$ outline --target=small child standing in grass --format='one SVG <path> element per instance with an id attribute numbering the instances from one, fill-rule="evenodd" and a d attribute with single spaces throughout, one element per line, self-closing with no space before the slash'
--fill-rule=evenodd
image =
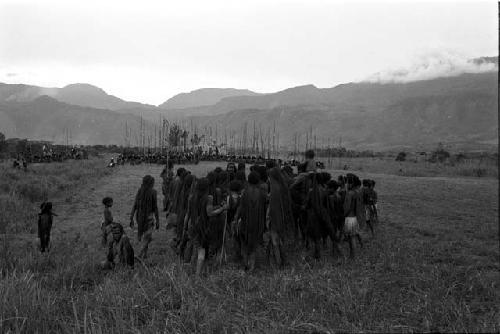
<path id="1" fill-rule="evenodd" d="M 52 202 L 43 202 L 40 207 L 41 211 L 38 215 L 38 234 L 40 241 L 40 250 L 42 253 L 49 249 L 50 239 L 50 234 L 53 222 L 53 216 L 58 216 L 52 212 Z"/>

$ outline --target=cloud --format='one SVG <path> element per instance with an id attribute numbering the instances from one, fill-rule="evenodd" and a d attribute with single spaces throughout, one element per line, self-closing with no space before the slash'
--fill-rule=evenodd
<path id="1" fill-rule="evenodd" d="M 401 83 L 432 79 L 440 77 L 446 77 L 457 76 L 466 73 L 481 73 L 494 71 L 498 71 L 498 58 L 496 58 L 496 62 L 484 61 L 484 57 L 480 60 L 471 58 L 456 52 L 446 51 L 439 51 L 425 54 L 416 57 L 411 65 L 397 69 L 391 69 L 375 73 L 364 80 L 364 82 L 391 83 Z"/>

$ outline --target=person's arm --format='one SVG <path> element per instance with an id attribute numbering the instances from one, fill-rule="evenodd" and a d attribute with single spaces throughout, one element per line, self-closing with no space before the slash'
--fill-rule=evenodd
<path id="1" fill-rule="evenodd" d="M 222 203 L 224 204 L 220 207 L 216 209 L 215 210 L 213 203 L 213 198 L 214 197 L 210 196 L 209 197 L 206 210 L 207 210 L 207 215 L 210 217 L 216 216 L 223 212 L 223 211 L 227 210 L 227 203 Z"/>
<path id="2" fill-rule="evenodd" d="M 134 224 L 134 216 L 136 212 L 137 208 L 137 195 L 136 195 L 130 216 L 130 227 L 133 228 Z"/>

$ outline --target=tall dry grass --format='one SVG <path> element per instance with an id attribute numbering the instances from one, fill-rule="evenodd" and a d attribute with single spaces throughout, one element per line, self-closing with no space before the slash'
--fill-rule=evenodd
<path id="1" fill-rule="evenodd" d="M 412 177 L 467 177 L 490 178 L 498 179 L 498 160 L 490 159 L 466 159 L 459 162 L 433 163 L 425 161 L 413 161 L 409 160 L 400 162 L 388 157 L 358 158 L 343 158 L 319 159 L 325 162 L 325 167 L 340 170 L 346 166 L 349 171 L 398 175 Z"/>
<path id="2" fill-rule="evenodd" d="M 359 251 L 356 259 L 334 258 L 325 250 L 320 261 L 312 260 L 311 253 L 290 240 L 285 247 L 290 264 L 284 270 L 272 270 L 263 260 L 263 251 L 259 252 L 259 267 L 256 273 L 248 275 L 231 263 L 220 268 L 213 266 L 206 277 L 195 278 L 190 265 L 182 264 L 172 253 L 164 237 L 165 231 L 155 232 L 150 260 L 144 265 L 137 264 L 135 269 L 118 268 L 113 271 L 103 271 L 98 267 L 100 250 L 88 245 L 85 234 L 56 239 L 50 254 L 41 255 L 28 244 L 14 247 L 4 238 L 0 255 L 0 332 L 26 333 L 45 332 L 90 333 L 293 333 L 370 332 L 498 332 L 500 328 L 500 297 L 497 228 L 498 206 L 497 181 L 416 179 L 412 178 L 378 175 L 377 182 L 381 211 L 381 223 L 376 228 L 376 237 L 372 239 L 365 234 L 365 248 Z M 189 167 L 196 175 L 206 172 L 207 164 Z"/>
<path id="3" fill-rule="evenodd" d="M 78 187 L 89 181 L 108 175 L 111 171 L 105 168 L 106 163 L 104 158 L 93 158 L 88 160 L 69 160 L 65 162 L 56 162 L 45 164 L 30 164 L 27 171 L 11 168 L 10 164 L 4 163 L 0 165 L 0 233 L 33 233 L 36 226 L 36 216 L 41 202 L 57 197 L 61 197 L 68 193 L 76 191 Z"/>

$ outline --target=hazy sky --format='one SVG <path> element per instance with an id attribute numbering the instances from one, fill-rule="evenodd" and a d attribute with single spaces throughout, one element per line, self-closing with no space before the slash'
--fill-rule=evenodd
<path id="1" fill-rule="evenodd" d="M 48 1 L 0 0 L 0 82 L 23 83 L 52 87 L 61 87 L 69 83 L 84 82 L 99 86 L 109 93 L 128 100 L 157 104 L 178 93 L 205 87 L 223 87 L 246 88 L 260 92 L 272 92 L 299 85 L 313 84 L 319 87 L 331 87 L 340 83 L 363 80 L 380 71 L 413 67 L 420 62 L 433 61 L 441 64 L 441 58 L 465 59 L 478 56 L 498 55 L 498 5 L 496 1 L 474 2 L 350 2 L 310 0 L 296 1 L 253 0 L 243 1 L 182 0 L 176 1 Z"/>

